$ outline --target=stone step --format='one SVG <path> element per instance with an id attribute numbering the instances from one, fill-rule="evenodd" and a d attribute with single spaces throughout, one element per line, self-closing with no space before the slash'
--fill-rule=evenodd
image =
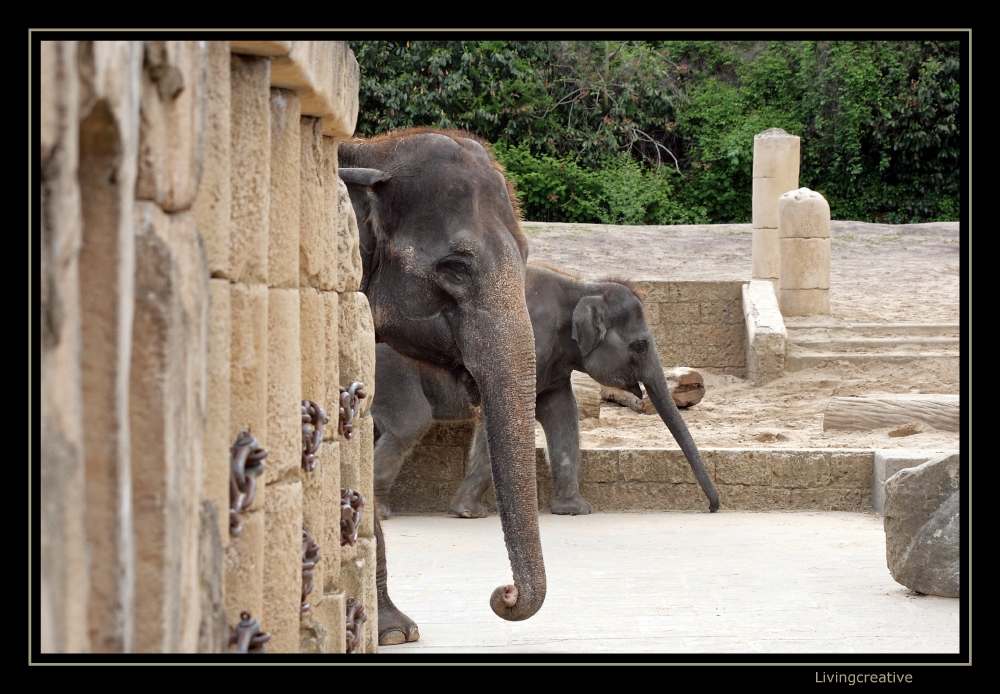
<path id="1" fill-rule="evenodd" d="M 786 372 L 795 372 L 822 365 L 825 362 L 832 362 L 845 361 L 852 364 L 861 364 L 873 362 L 894 363 L 906 363 L 921 359 L 938 358 L 959 358 L 959 352 L 946 352 L 902 353 L 898 352 L 876 353 L 840 353 L 836 352 L 816 353 L 790 353 L 786 355 L 785 368 Z"/>
<path id="2" fill-rule="evenodd" d="M 796 323 L 792 320 L 786 319 L 786 330 L 790 338 L 794 335 L 804 332 L 813 332 L 826 333 L 835 332 L 860 333 L 870 334 L 874 336 L 881 335 L 954 335 L 959 332 L 960 324 L 956 323 L 952 324 L 870 323 L 823 324 L 815 323 Z"/>
<path id="3" fill-rule="evenodd" d="M 853 338 L 823 339 L 795 339 L 790 337 L 789 342 L 805 349 L 814 350 L 839 351 L 855 350 L 866 348 L 873 349 L 899 347 L 958 347 L 960 342 L 959 337 L 924 337 L 920 338 L 906 337 L 875 337 Z"/>

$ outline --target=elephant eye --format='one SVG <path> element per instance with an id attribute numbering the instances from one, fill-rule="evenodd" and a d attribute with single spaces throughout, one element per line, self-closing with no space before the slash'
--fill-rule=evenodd
<path id="1" fill-rule="evenodd" d="M 637 354 L 642 354 L 646 352 L 647 346 L 647 341 L 643 340 L 638 340 L 632 343 L 631 343 L 629 347 L 631 351 L 635 352 Z"/>
<path id="2" fill-rule="evenodd" d="M 447 280 L 454 283 L 463 284 L 469 281 L 470 277 L 470 273 L 467 263 L 464 259 L 451 256 L 440 261 L 437 265 L 436 269 L 440 276 Z"/>

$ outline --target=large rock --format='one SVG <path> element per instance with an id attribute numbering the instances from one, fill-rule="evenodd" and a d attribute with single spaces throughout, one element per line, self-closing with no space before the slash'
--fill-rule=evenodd
<path id="1" fill-rule="evenodd" d="M 887 564 L 894 580 L 917 592 L 948 597 L 959 597 L 960 576 L 959 559 L 960 522 L 959 457 L 956 453 L 935 458 L 919 466 L 901 470 L 885 482 L 885 526 Z"/>

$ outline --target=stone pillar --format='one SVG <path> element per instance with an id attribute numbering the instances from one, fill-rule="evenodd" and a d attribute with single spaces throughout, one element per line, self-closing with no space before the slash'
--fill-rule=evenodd
<path id="1" fill-rule="evenodd" d="M 41 142 L 41 297 L 40 330 L 41 352 L 40 425 L 41 429 L 40 496 L 41 652 L 46 653 L 77 653 L 90 651 L 88 616 L 89 580 L 86 529 L 86 483 L 84 457 L 83 399 L 80 363 L 81 333 L 79 256 L 82 234 L 82 220 L 78 165 L 79 114 L 78 43 L 73 41 L 42 41 L 41 46 L 40 138 Z"/>
<path id="2" fill-rule="evenodd" d="M 788 316 L 830 313 L 829 295 L 830 277 L 830 212 L 828 203 L 821 195 L 806 188 L 801 188 L 784 194 L 779 199 L 780 275 L 778 297 L 781 314 Z"/>
<path id="3" fill-rule="evenodd" d="M 773 128 L 755 135 L 754 142 L 752 208 L 753 235 L 752 250 L 752 277 L 756 280 L 771 280 L 777 293 L 780 267 L 778 235 L 778 198 L 783 194 L 798 187 L 800 160 L 800 138 L 789 134 L 779 128 Z"/>

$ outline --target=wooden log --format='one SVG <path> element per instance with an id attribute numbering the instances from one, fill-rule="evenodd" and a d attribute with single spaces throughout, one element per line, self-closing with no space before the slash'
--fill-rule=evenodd
<path id="1" fill-rule="evenodd" d="M 959 431 L 959 396 L 940 394 L 904 394 L 900 395 L 878 395 L 859 397 L 835 397 L 830 399 L 824 415 L 824 429 L 868 430 L 894 426 L 915 422 L 920 422 L 943 431 Z"/>

